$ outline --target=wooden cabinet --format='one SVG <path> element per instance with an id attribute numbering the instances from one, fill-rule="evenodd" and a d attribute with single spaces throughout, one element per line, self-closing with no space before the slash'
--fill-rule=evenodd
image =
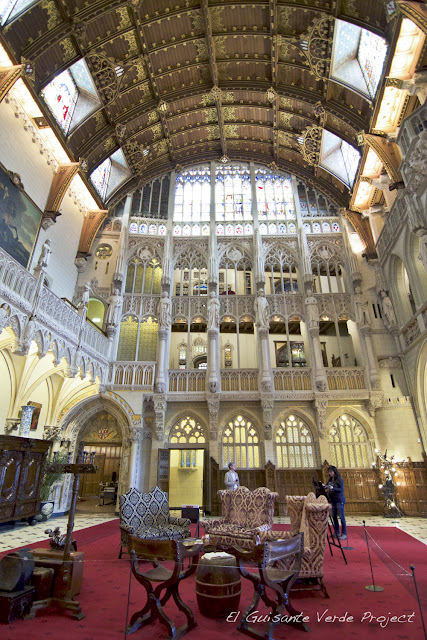
<path id="1" fill-rule="evenodd" d="M 0 522 L 15 521 L 24 518 L 32 519 L 39 511 L 40 497 L 39 497 L 42 472 L 44 462 L 52 441 L 5 435 L 0 435 Z"/>

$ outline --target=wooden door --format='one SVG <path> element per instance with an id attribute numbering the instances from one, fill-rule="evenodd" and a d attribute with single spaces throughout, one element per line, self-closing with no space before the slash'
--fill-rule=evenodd
<path id="1" fill-rule="evenodd" d="M 81 474 L 81 482 L 79 494 L 81 497 L 90 496 L 98 496 L 100 487 L 104 473 L 104 468 L 105 464 L 106 454 L 95 454 L 95 459 L 94 463 L 98 468 L 96 474 Z"/>

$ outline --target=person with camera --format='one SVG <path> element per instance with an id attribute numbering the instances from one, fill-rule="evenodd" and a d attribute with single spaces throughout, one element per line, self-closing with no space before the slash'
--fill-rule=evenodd
<path id="1" fill-rule="evenodd" d="M 325 487 L 330 502 L 332 506 L 332 517 L 334 525 L 336 539 L 347 540 L 345 513 L 344 515 L 345 502 L 344 483 L 338 469 L 332 465 L 328 467 L 329 479 Z M 341 536 L 339 528 L 338 517 L 339 516 L 341 523 Z"/>

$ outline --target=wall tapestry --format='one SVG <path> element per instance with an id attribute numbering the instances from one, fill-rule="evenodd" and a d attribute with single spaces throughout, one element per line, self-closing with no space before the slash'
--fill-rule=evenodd
<path id="1" fill-rule="evenodd" d="M 0 247 L 24 267 L 28 267 L 38 232 L 41 218 L 41 212 L 24 193 L 18 176 L 16 176 L 16 184 L 12 180 L 2 166 L 0 166 Z M 21 188 L 15 185 L 19 184 Z"/>

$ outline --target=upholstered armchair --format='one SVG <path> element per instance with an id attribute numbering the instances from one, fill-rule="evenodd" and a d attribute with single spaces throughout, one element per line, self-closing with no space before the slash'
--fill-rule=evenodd
<path id="1" fill-rule="evenodd" d="M 166 540 L 179 540 L 190 537 L 190 519 L 171 517 L 169 514 L 168 495 L 158 487 L 154 487 L 147 493 L 143 493 L 132 487 L 124 494 L 119 496 L 119 506 L 121 539 L 119 557 L 121 558 L 123 547 L 130 553 L 129 536 L 134 535 L 140 538 Z"/>
<path id="2" fill-rule="evenodd" d="M 217 491 L 222 504 L 222 518 L 202 522 L 205 531 L 210 537 L 210 542 L 215 545 L 239 547 L 251 551 L 260 541 L 260 533 L 271 530 L 273 522 L 274 508 L 274 502 L 278 497 L 278 493 L 271 492 L 268 488 L 262 487 L 252 491 L 244 487 L 240 487 L 235 491 L 223 490 Z"/>
<path id="3" fill-rule="evenodd" d="M 268 531 L 261 534 L 261 543 L 270 540 L 286 539 L 296 535 L 300 532 L 304 532 L 304 552 L 298 579 L 308 579 L 316 581 L 325 596 L 329 596 L 323 581 L 323 568 L 325 547 L 328 530 L 328 523 L 331 507 L 324 495 L 316 499 L 314 493 L 310 493 L 306 496 L 287 496 L 286 498 L 291 524 L 291 531 Z M 292 559 L 278 561 L 278 566 L 283 569 L 290 570 Z"/>

